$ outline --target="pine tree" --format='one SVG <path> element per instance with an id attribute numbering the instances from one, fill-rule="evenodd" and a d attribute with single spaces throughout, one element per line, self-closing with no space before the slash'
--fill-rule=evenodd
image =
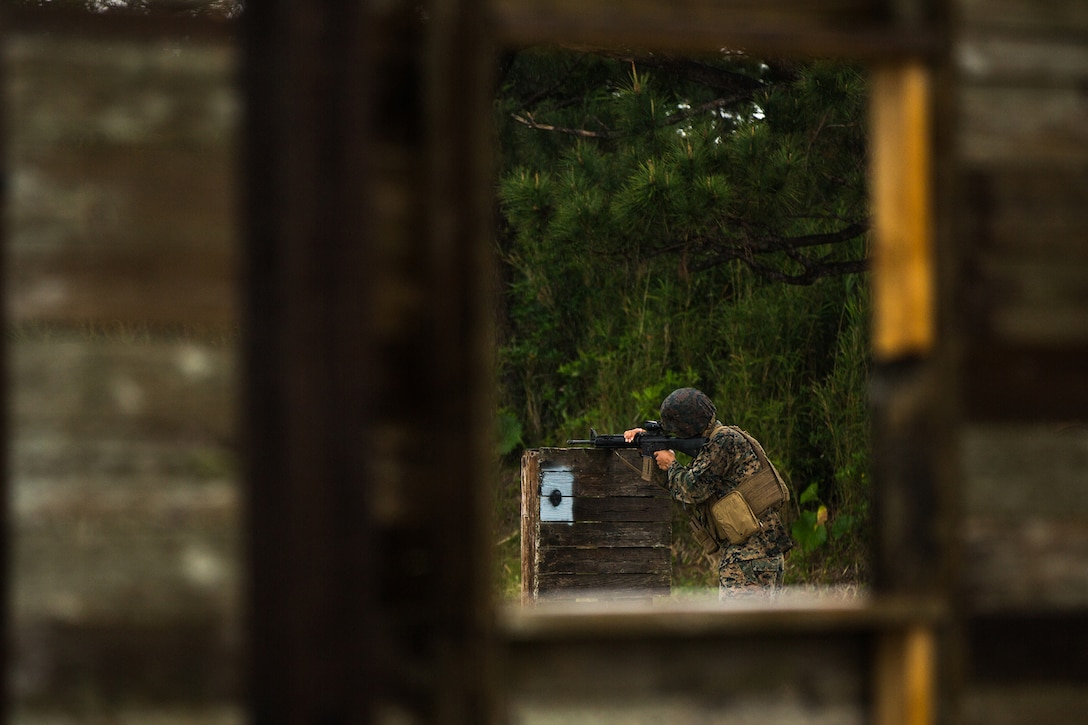
<path id="1" fill-rule="evenodd" d="M 740 260 L 765 278 L 804 285 L 824 276 L 858 272 L 866 267 L 860 240 L 868 229 L 864 179 L 865 145 L 863 75 L 854 67 L 828 62 L 770 65 L 733 52 L 702 60 L 547 51 L 521 52 L 507 66 L 498 110 L 505 166 L 502 179 L 503 211 L 520 217 L 534 210 L 539 224 L 545 214 L 553 238 L 582 233 L 588 224 L 595 232 L 584 241 L 594 254 L 640 258 L 670 257 L 694 272 Z M 541 183 L 547 184 L 548 197 L 541 197 Z"/>

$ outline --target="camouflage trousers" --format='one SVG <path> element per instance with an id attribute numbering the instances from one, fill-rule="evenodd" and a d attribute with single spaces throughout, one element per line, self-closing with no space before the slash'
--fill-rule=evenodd
<path id="1" fill-rule="evenodd" d="M 773 598 L 782 585 L 784 573 L 784 554 L 767 557 L 736 561 L 727 556 L 722 558 L 719 568 L 719 599 L 758 598 Z"/>

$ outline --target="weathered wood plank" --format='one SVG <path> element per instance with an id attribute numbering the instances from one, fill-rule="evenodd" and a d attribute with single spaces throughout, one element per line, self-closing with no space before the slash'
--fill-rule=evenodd
<path id="1" fill-rule="evenodd" d="M 1088 108 L 1083 102 L 1082 80 L 1061 85 L 1031 85 L 1017 86 L 1009 84 L 963 85 L 957 99 L 961 122 L 957 125 L 958 151 L 963 162 L 982 164 L 1052 165 L 1060 168 L 1083 164 L 1088 158 Z"/>
<path id="2" fill-rule="evenodd" d="M 1067 35 L 1074 35 L 1088 31 L 1088 8 L 1079 0 L 957 0 L 956 5 L 960 20 L 967 27 L 982 27 L 1012 29 L 1022 32 L 1036 32 L 1052 39 L 1059 39 Z"/>
<path id="3" fill-rule="evenodd" d="M 1078 517 L 1088 519 L 1088 499 L 1084 494 L 1088 478 L 1088 423 L 1070 423 L 1032 424 L 1021 422 L 1001 424 L 977 424 L 964 426 L 961 431 L 962 506 L 969 515 L 981 517 Z"/>
<path id="4" fill-rule="evenodd" d="M 19 436 L 53 435 L 80 436 L 121 439 L 127 436 L 134 442 L 145 440 L 230 441 L 235 438 L 235 354 L 229 346 L 185 339 L 169 340 L 144 339 L 144 332 L 134 331 L 135 340 L 126 343 L 123 331 L 103 340 L 103 334 L 91 330 L 85 340 L 61 332 L 58 340 L 38 339 L 19 342 L 11 347 L 11 373 L 13 381 L 12 416 Z"/>
<path id="5" fill-rule="evenodd" d="M 234 150 L 237 109 L 233 84 L 234 53 L 227 41 L 78 39 L 26 32 L 5 43 L 5 59 L 10 69 L 6 85 L 10 116 L 11 199 L 8 207 L 10 272 L 9 309 L 14 320 L 142 321 L 159 324 L 199 322 L 229 329 L 237 323 L 237 235 Z"/>
<path id="6" fill-rule="evenodd" d="M 219 710 L 218 717 L 204 722 L 223 723 L 240 722 L 236 696 L 241 687 L 238 633 L 217 618 L 201 617 L 153 623 L 134 621 L 121 614 L 115 619 L 90 623 L 64 618 L 39 623 L 31 630 L 15 631 L 15 649 L 23 667 L 15 668 L 21 687 L 15 721 L 42 723 L 70 721 L 73 716 L 88 722 L 191 722 L 181 717 Z M 159 720 L 136 721 L 133 711 L 152 715 L 150 703 L 160 705 Z M 48 713 L 52 710 L 63 710 L 67 715 L 60 719 L 30 719 L 29 713 Z"/>
<path id="7" fill-rule="evenodd" d="M 1014 682 L 1004 683 L 999 686 L 973 686 L 967 689 L 959 702 L 957 722 L 963 725 L 1022 725 L 1026 723 L 1079 723 L 1088 722 L 1088 689 L 1081 683 L 1072 684 L 1056 681 L 1051 683 L 1029 682 Z"/>
<path id="8" fill-rule="evenodd" d="M 1088 621 L 1082 608 L 1047 612 L 1033 607 L 1002 614 L 972 617 L 965 628 L 968 652 L 966 674 L 970 686 L 962 699 L 960 721 L 969 725 L 1002 725 L 1025 722 L 1070 723 L 1087 721 L 1088 714 Z"/>
<path id="9" fill-rule="evenodd" d="M 521 597 L 524 604 L 537 592 L 536 578 L 537 574 L 538 539 L 540 516 L 539 486 L 533 483 L 539 481 L 539 451 L 526 449 L 521 458 L 521 505 L 520 528 L 521 586 Z"/>
<path id="10" fill-rule="evenodd" d="M 937 626 L 949 615 L 946 604 L 937 598 L 895 597 L 849 598 L 825 597 L 822 592 L 805 589 L 789 589 L 773 602 L 763 602 L 755 606 L 740 600 L 719 600 L 716 591 L 710 597 L 678 598 L 648 606 L 634 603 L 603 603 L 600 607 L 588 608 L 567 602 L 548 604 L 529 608 L 507 604 L 498 608 L 500 627 L 512 643 L 588 638 L 604 640 L 635 638 L 649 640 L 678 636 L 728 639 L 738 636 L 804 635 L 837 633 L 854 634 L 907 629 L 918 625 Z"/>
<path id="11" fill-rule="evenodd" d="M 1056 347 L 1065 344 L 1088 344 L 1088 315 L 1083 314 L 1088 304 L 1088 245 L 1083 244 L 1088 232 L 1088 206 L 1083 202 L 1088 192 L 1088 175 L 1083 168 L 1013 168 L 977 169 L 963 175 L 961 186 L 964 209 L 961 285 L 955 290 L 956 310 L 973 338 L 1000 340 L 1008 344 Z"/>
<path id="12" fill-rule="evenodd" d="M 1012 32 L 1008 29 L 998 30 L 977 29 L 969 26 L 956 42 L 955 63 L 967 83 L 973 85 L 989 83 L 1020 86 L 1031 85 L 1053 86 L 1081 82 L 1088 71 L 1088 48 L 1081 37 L 1050 33 L 1032 33 Z"/>
<path id="13" fill-rule="evenodd" d="M 50 149 L 41 160 L 23 159 L 13 178 L 10 307 L 12 320 L 88 320 L 108 323 L 126 321 L 211 323 L 228 328 L 236 324 L 237 276 L 233 215 L 233 183 L 225 157 L 153 147 L 127 153 L 113 151 L 73 152 L 63 148 Z"/>
<path id="14" fill-rule="evenodd" d="M 5 80 L 12 122 L 9 128 L 16 156 L 29 150 L 60 144 L 74 148 L 82 144 L 139 148 L 147 144 L 196 149 L 226 149 L 233 146 L 238 107 L 234 88 L 236 56 L 234 44 L 228 36 L 217 39 L 151 38 L 135 35 L 124 38 L 105 38 L 87 34 L 77 37 L 27 31 L 8 36 L 4 51 L 7 73 Z"/>
<path id="15" fill-rule="evenodd" d="M 519 641 L 508 644 L 503 678 L 518 723 L 621 723 L 637 725 L 731 721 L 795 724 L 820 722 L 848 725 L 867 722 L 866 693 L 868 689 L 870 642 L 866 636 L 721 637 L 684 635 L 683 613 L 675 613 L 671 619 L 675 636 L 615 639 L 606 636 Z"/>
<path id="16" fill-rule="evenodd" d="M 217 494 L 206 490 L 188 491 L 192 503 L 183 502 L 177 486 L 168 501 L 143 501 L 140 497 L 102 486 L 72 491 L 67 497 L 78 500 L 108 499 L 114 508 L 106 513 L 89 506 L 73 511 L 58 511 L 14 527 L 13 578 L 18 585 L 13 603 L 14 629 L 30 631 L 55 620 L 90 628 L 114 620 L 166 627 L 169 622 L 211 617 L 229 628 L 239 626 L 236 616 L 240 594 L 238 506 L 232 496 L 227 504 L 215 500 Z"/>
<path id="17" fill-rule="evenodd" d="M 562 573 L 577 574 L 654 573 L 669 572 L 671 551 L 666 547 L 644 547 L 614 548 L 603 550 L 595 550 L 552 547 L 541 551 L 538 567 L 541 575 Z"/>
<path id="18" fill-rule="evenodd" d="M 974 253 L 1011 254 L 1024 253 L 1081 265 L 1088 263 L 1088 246 L 1084 243 L 1088 222 L 1088 207 L 1084 202 L 1088 187 L 1088 169 L 1078 166 L 1039 167 L 1009 165 L 980 167 L 963 164 L 957 173 L 961 216 L 956 221 L 964 226 L 968 238 L 961 238 L 964 252 Z"/>
<path id="19" fill-rule="evenodd" d="M 965 629 L 970 647 L 967 676 L 976 684 L 984 686 L 1001 683 L 1032 682 L 1052 682 L 1088 684 L 1088 616 L 1083 609 L 1048 611 L 1037 609 L 1020 609 L 1012 612 L 969 617 Z"/>
<path id="20" fill-rule="evenodd" d="M 553 593 L 562 594 L 569 590 L 576 590 L 584 592 L 594 592 L 602 596 L 618 592 L 668 592 L 670 587 L 670 571 L 666 569 L 652 572 L 619 572 L 553 573 L 539 572 L 538 577 L 538 591 L 541 596 Z"/>
<path id="21" fill-rule="evenodd" d="M 662 488 L 641 478 L 645 459 L 635 449 L 618 449 L 571 448 L 567 449 L 540 449 L 540 470 L 545 476 L 550 471 L 567 471 L 573 476 L 575 483 L 575 495 L 588 497 L 633 496 L 661 497 L 668 495 Z M 651 474 L 658 469 L 651 465 Z"/>
<path id="22" fill-rule="evenodd" d="M 982 612 L 1016 610 L 1043 611 L 1055 609 L 1088 607 L 1088 568 L 1084 563 L 1088 558 L 1088 516 L 1046 516 L 1027 510 L 1003 515 L 967 515 L 962 527 L 962 561 L 959 586 L 965 600 L 973 610 Z"/>
<path id="23" fill-rule="evenodd" d="M 1075 259 L 1047 259 L 1025 255 L 1017 259 L 1014 255 L 980 260 L 980 271 L 991 294 L 987 305 L 990 333 L 997 338 L 1023 344 L 1051 345 L 1068 344 L 1088 344 L 1088 264 L 1077 264 Z"/>
<path id="24" fill-rule="evenodd" d="M 10 724 L 15 725 L 58 725 L 70 721 L 74 710 L 87 719 L 97 718 L 106 719 L 113 725 L 243 725 L 247 720 L 242 706 L 235 703 L 216 703 L 205 706 L 187 706 L 183 707 L 166 705 L 157 706 L 145 703 L 79 708 L 75 708 L 71 705 L 51 704 L 47 703 L 35 706 L 15 706 L 10 713 Z"/>
<path id="25" fill-rule="evenodd" d="M 967 421 L 1021 421 L 1025 423 L 1081 420 L 1088 407 L 1088 377 L 1083 373 L 1088 367 L 1088 345 L 1053 346 L 1004 344 L 969 338 L 962 343 L 960 366 L 965 373 L 959 385 L 960 403 Z"/>
<path id="26" fill-rule="evenodd" d="M 544 522 L 540 524 L 539 547 L 573 547 L 582 546 L 596 548 L 662 546 L 667 547 L 671 540 L 671 524 L 667 522 L 577 522 L 573 524 Z"/>
<path id="27" fill-rule="evenodd" d="M 1082 3 L 1055 0 L 1042 7 L 1026 0 L 964 0 L 964 33 L 956 40 L 955 63 L 964 81 L 959 87 L 956 100 L 959 122 L 955 128 L 957 149 L 964 160 L 990 164 L 1046 164 L 1057 168 L 1081 165 L 1086 157 L 1085 106 L 1079 101 L 1088 72 L 1084 39 L 1088 18 Z"/>
<path id="28" fill-rule="evenodd" d="M 74 437 L 60 430 L 48 431 L 43 430 L 32 434 L 21 431 L 12 437 L 10 448 L 10 472 L 16 482 L 25 479 L 47 484 L 52 480 L 75 480 L 82 476 L 98 477 L 106 480 L 146 481 L 151 485 L 162 478 L 203 482 L 234 478 L 237 473 L 237 453 L 226 441 L 207 439 L 177 439 L 146 436 L 139 438 L 102 431 L 98 434 Z"/>
<path id="29" fill-rule="evenodd" d="M 576 478 L 575 495 L 585 498 L 597 497 L 602 498 L 642 498 L 648 502 L 655 498 L 667 498 L 668 494 L 661 487 L 641 480 L 638 473 L 627 467 L 618 464 L 602 476 L 583 475 Z"/>
<path id="30" fill-rule="evenodd" d="M 597 522 L 614 521 L 648 522 L 669 520 L 672 506 L 672 500 L 665 498 L 631 497 L 586 497 L 576 496 L 573 501 L 573 512 L 575 521 Z"/>

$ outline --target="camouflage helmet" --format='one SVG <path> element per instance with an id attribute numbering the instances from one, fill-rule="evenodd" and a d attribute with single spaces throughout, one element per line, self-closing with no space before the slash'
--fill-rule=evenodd
<path id="1" fill-rule="evenodd" d="M 666 397 L 661 406 L 660 413 L 662 426 L 668 432 L 683 437 L 693 437 L 704 431 L 716 415 L 716 408 L 712 401 L 701 391 L 690 387 L 676 390 Z"/>

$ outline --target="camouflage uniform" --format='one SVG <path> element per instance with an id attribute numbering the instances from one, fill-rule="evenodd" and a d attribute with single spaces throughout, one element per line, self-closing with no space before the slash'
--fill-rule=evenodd
<path id="1" fill-rule="evenodd" d="M 689 513 L 706 525 L 706 507 L 700 505 L 709 500 L 716 500 L 734 488 L 740 480 L 760 470 L 761 464 L 751 445 L 739 431 L 724 427 L 714 416 L 713 404 L 707 399 L 711 412 L 710 423 L 695 433 L 692 422 L 669 420 L 670 427 L 681 436 L 702 435 L 710 439 L 688 467 L 673 462 L 666 471 L 666 486 L 673 498 L 689 507 Z M 769 513 L 762 518 L 763 529 L 740 545 L 723 544 L 718 569 L 720 598 L 771 594 L 782 585 L 785 555 L 792 547 L 793 543 L 776 513 Z M 662 407 L 662 420 L 666 423 L 666 406 L 676 395 L 694 389 L 683 389 L 670 396 Z"/>

